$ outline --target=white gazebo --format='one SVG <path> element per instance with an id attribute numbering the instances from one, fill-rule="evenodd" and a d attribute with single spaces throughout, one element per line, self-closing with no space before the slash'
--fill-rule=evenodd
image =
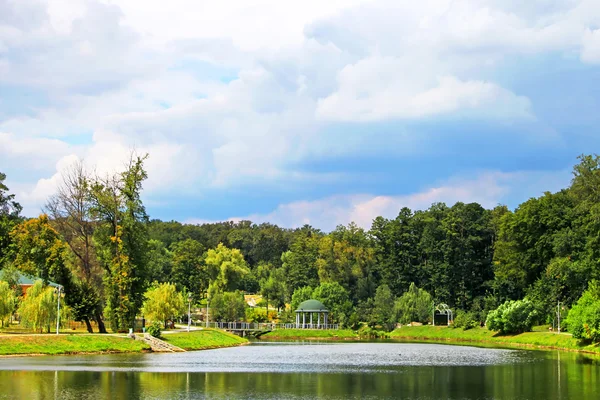
<path id="1" fill-rule="evenodd" d="M 301 303 L 296 311 L 296 328 L 305 329 L 316 329 L 327 328 L 329 310 L 319 301 L 311 299 Z M 316 324 L 314 324 L 314 317 L 316 313 Z"/>

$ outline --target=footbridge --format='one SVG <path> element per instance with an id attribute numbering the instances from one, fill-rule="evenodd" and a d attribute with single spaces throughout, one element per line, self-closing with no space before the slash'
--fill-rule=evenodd
<path id="1" fill-rule="evenodd" d="M 248 336 L 253 336 L 258 337 L 268 332 L 280 329 L 310 329 L 333 330 L 339 329 L 339 324 L 298 324 L 290 323 L 286 324 L 266 323 L 229 322 L 210 322 L 207 327 L 219 329 L 231 332 L 243 337 Z"/>

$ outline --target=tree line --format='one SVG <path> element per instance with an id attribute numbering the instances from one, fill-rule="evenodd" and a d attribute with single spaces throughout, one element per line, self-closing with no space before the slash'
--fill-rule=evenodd
<path id="1" fill-rule="evenodd" d="M 559 301 L 566 315 L 573 307 L 573 332 L 577 331 L 575 314 L 584 328 L 580 336 L 596 337 L 591 326 L 600 331 L 600 319 L 592 321 L 587 308 L 600 301 L 597 283 L 600 258 L 600 156 L 582 154 L 573 169 L 573 180 L 568 188 L 525 201 L 512 211 L 503 204 L 489 210 L 476 203 L 433 204 L 426 210 L 401 209 L 395 218 L 376 217 L 368 231 L 352 223 L 327 233 L 309 225 L 290 230 L 270 223 L 255 224 L 250 221 L 192 224 L 150 219 L 140 197 L 147 174 L 144 168 L 145 156 L 134 156 L 120 174 L 98 177 L 78 163 L 65 174 L 57 193 L 49 199 L 40 218 L 23 219 L 20 206 L 3 182 L 6 176 L 0 173 L 0 264 L 7 281 L 15 269 L 65 286 L 65 299 L 77 320 L 96 323 L 103 333 L 105 321 L 113 331 L 127 329 L 142 309 L 146 291 L 168 282 L 196 304 L 207 297 L 225 304 L 223 298 L 240 299 L 229 292 L 261 293 L 266 303 L 278 309 L 277 319 L 292 320 L 294 307 L 303 299 L 317 298 L 331 309 L 334 321 L 352 327 L 364 322 L 372 326 L 393 326 L 397 321 L 430 320 L 432 304 L 446 303 L 468 324 L 483 324 L 491 311 L 510 309 L 507 302 L 526 300 L 531 323 L 553 323 Z"/>

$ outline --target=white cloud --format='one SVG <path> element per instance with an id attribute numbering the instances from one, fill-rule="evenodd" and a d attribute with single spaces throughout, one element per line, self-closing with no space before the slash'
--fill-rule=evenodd
<path id="1" fill-rule="evenodd" d="M 395 118 L 420 118 L 440 114 L 458 113 L 464 115 L 471 115 L 478 118 L 517 118 L 530 117 L 530 102 L 526 97 L 517 96 L 493 83 L 473 80 L 462 81 L 452 76 L 442 76 L 432 83 L 431 71 L 421 68 L 421 64 L 415 65 L 413 60 L 409 58 L 400 59 L 385 57 L 371 57 L 344 68 L 338 75 L 339 90 L 318 102 L 317 116 L 326 119 L 349 121 L 365 121 Z"/>
<path id="2" fill-rule="evenodd" d="M 600 29 L 592 30 L 589 29 L 585 31 L 583 38 L 583 48 L 581 56 L 582 61 L 589 63 L 596 64 L 600 64 Z"/>
<path id="3" fill-rule="evenodd" d="M 6 95 L 15 112 L 0 117 L 0 133 L 0 149 L 0 169 L 8 162 L 38 175 L 40 185 L 30 184 L 25 193 L 42 193 L 56 173 L 56 161 L 74 155 L 103 171 L 121 166 L 133 145 L 140 152 L 150 151 L 148 191 L 156 194 L 174 190 L 197 194 L 208 188 L 224 189 L 254 184 L 288 187 L 300 182 L 322 184 L 345 174 L 307 173 L 299 167 L 303 162 L 393 150 L 395 155 L 418 154 L 427 138 L 415 139 L 413 131 L 401 128 L 386 132 L 335 133 L 322 129 L 334 121 L 386 121 L 390 119 L 426 120 L 437 115 L 511 122 L 532 117 L 534 106 L 524 95 L 494 82 L 495 70 L 502 61 L 541 53 L 574 55 L 587 63 L 599 62 L 600 3 L 596 0 L 427 0 L 419 1 L 363 0 L 303 1 L 261 0 L 257 2 L 174 0 L 167 3 L 161 0 L 0 0 L 0 90 L 23 90 L 21 109 Z M 76 135 L 93 140 L 76 146 L 69 144 Z M 385 207 L 387 199 L 381 198 L 363 207 Z"/>
<path id="4" fill-rule="evenodd" d="M 255 214 L 244 217 L 233 217 L 230 221 L 249 220 L 257 223 L 269 222 L 292 228 L 309 224 L 327 231 L 334 229 L 338 225 L 346 225 L 350 222 L 356 222 L 359 226 L 369 229 L 374 218 L 381 216 L 388 218 L 395 218 L 403 206 L 415 210 L 423 210 L 429 208 L 433 203 L 443 202 L 450 206 L 459 201 L 465 203 L 476 202 L 487 208 L 492 208 L 499 204 L 504 204 L 512 195 L 521 198 L 541 196 L 546 191 L 557 191 L 568 185 L 570 176 L 569 171 L 561 171 L 548 172 L 532 171 L 506 173 L 495 171 L 484 172 L 475 178 L 469 179 L 455 177 L 438 186 L 428 188 L 416 193 L 396 196 L 363 194 L 331 196 L 326 198 L 308 201 L 298 201 L 280 205 L 269 214 Z M 200 223 L 209 221 L 189 220 L 188 223 Z"/>

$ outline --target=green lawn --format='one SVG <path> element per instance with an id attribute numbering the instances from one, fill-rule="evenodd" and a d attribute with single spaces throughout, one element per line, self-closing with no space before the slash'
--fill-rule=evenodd
<path id="1" fill-rule="evenodd" d="M 551 348 L 582 351 L 600 353 L 600 347 L 596 345 L 585 344 L 567 334 L 559 334 L 547 332 L 528 332 L 516 335 L 501 335 L 483 328 L 477 328 L 466 330 L 456 328 L 425 326 L 417 327 L 405 327 L 397 329 L 390 333 L 391 339 L 419 340 L 442 341 L 469 342 L 478 342 L 505 345 L 529 346 L 543 348 Z"/>
<path id="2" fill-rule="evenodd" d="M 171 344 L 186 350 L 200 350 L 227 347 L 237 346 L 248 342 L 248 340 L 233 334 L 219 330 L 211 329 L 205 329 L 196 331 L 167 334 L 163 334 L 163 340 Z"/>
<path id="3" fill-rule="evenodd" d="M 53 355 L 60 354 L 101 353 L 109 353 L 136 352 L 149 351 L 150 347 L 142 342 L 127 338 L 110 335 L 87 335 L 83 334 L 71 335 L 16 335 L 0 336 L 0 355 L 39 354 Z"/>
<path id="4" fill-rule="evenodd" d="M 357 333 L 351 330 L 346 330 L 342 329 L 338 330 L 321 330 L 299 329 L 279 329 L 265 334 L 261 336 L 261 339 L 328 339 L 332 340 L 355 339 L 360 339 Z"/>

